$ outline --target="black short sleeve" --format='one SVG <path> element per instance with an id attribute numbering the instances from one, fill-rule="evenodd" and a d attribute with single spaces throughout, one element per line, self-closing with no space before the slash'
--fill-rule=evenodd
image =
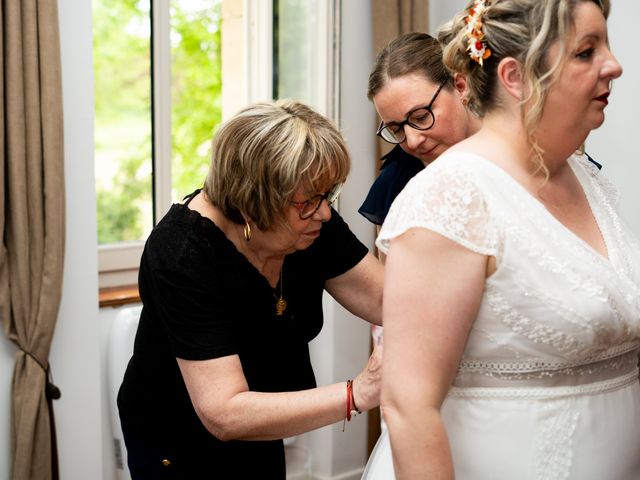
<path id="1" fill-rule="evenodd" d="M 316 270 L 323 281 L 340 275 L 357 265 L 368 252 L 367 247 L 358 240 L 338 212 L 333 209 L 331 219 L 322 226 L 321 233 L 318 239 L 308 249 L 297 252 L 292 255 L 294 261 L 301 263 L 308 263 L 308 267 Z"/>
<path id="2" fill-rule="evenodd" d="M 140 273 L 141 294 L 145 308 L 151 310 L 155 319 L 160 322 L 166 331 L 169 342 L 176 357 L 193 360 L 219 357 L 237 353 L 234 331 L 234 313 L 231 307 L 229 287 L 233 282 L 234 272 L 228 258 L 230 254 L 224 238 L 216 238 L 214 229 L 190 228 L 177 228 L 169 222 L 155 229 L 149 238 L 142 258 Z M 205 221 L 197 218 L 190 218 L 191 222 Z"/>

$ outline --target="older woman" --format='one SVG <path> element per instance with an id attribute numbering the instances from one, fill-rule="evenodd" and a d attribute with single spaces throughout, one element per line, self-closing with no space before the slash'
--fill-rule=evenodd
<path id="1" fill-rule="evenodd" d="M 402 479 L 496 479 L 631 480 L 640 478 L 640 390 L 637 365 L 640 342 L 640 244 L 619 216 L 615 190 L 580 150 L 587 136 L 603 123 L 613 80 L 623 71 L 610 49 L 606 21 L 610 9 L 608 0 L 474 0 L 442 30 L 442 38 L 448 41 L 443 58 L 448 68 L 467 77 L 471 107 L 484 116 L 479 132 L 449 149 L 410 182 L 393 203 L 376 244 L 388 254 L 384 298 L 385 347 L 382 404 L 390 432 L 372 456 L 366 480 L 395 478 Z"/>
<path id="2" fill-rule="evenodd" d="M 379 403 L 379 352 L 375 352 L 365 369 L 353 380 L 317 388 L 307 346 L 323 327 L 322 296 L 324 289 L 353 314 L 379 325 L 381 310 L 381 267 L 331 207 L 349 171 L 350 162 L 345 143 L 336 128 L 326 119 L 302 104 L 287 101 L 274 104 L 260 104 L 247 108 L 221 127 L 213 142 L 211 167 L 203 189 L 188 196 L 183 204 L 175 204 L 149 236 L 141 262 L 139 282 L 143 306 L 134 351 L 117 399 L 133 478 L 286 478 L 282 439 L 351 417 L 351 411 L 369 409 Z"/>

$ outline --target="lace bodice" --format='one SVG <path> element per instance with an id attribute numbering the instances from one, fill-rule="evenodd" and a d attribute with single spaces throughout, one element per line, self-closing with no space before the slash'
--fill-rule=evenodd
<path id="1" fill-rule="evenodd" d="M 574 155 L 568 160 L 585 193 L 606 244 L 609 259 L 603 257 L 551 215 L 545 207 L 500 167 L 481 157 L 463 152 L 450 152 L 441 157 L 412 180 L 394 202 L 377 240 L 378 247 L 386 253 L 391 239 L 414 227 L 430 229 L 476 252 L 496 257 L 497 270 L 486 281 L 480 309 L 469 336 L 454 387 L 493 387 L 521 385 L 564 386 L 590 382 L 630 372 L 637 364 L 636 350 L 640 337 L 640 245 L 616 213 L 617 193 L 604 177 L 584 156 Z"/>

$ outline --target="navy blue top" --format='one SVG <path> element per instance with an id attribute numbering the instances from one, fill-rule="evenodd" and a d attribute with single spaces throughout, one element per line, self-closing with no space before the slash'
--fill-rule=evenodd
<path id="1" fill-rule="evenodd" d="M 405 152 L 400 145 L 396 145 L 388 154 L 383 157 L 383 162 L 380 173 L 372 185 L 366 198 L 362 205 L 358 211 L 371 222 L 378 225 L 382 224 L 393 201 L 411 178 L 424 168 L 422 161 Z"/>

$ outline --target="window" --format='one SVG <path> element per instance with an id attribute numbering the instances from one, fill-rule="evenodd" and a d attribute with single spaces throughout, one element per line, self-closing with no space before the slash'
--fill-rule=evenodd
<path id="1" fill-rule="evenodd" d="M 340 0 L 245 0 L 247 5 L 246 18 L 247 32 L 246 64 L 247 94 L 246 99 L 248 103 L 276 98 L 292 98 L 307 103 L 318 111 L 332 118 L 337 118 L 339 98 L 337 94 L 339 78 L 337 67 L 339 59 L 336 50 L 339 45 Z"/>
<path id="2" fill-rule="evenodd" d="M 152 131 L 150 119 L 151 105 L 150 68 L 151 47 L 150 43 L 149 2 L 113 1 L 101 0 L 93 3 L 94 27 L 95 142 L 96 147 L 95 158 L 96 185 L 98 208 L 98 237 L 101 245 L 129 242 L 141 240 L 152 223 L 151 170 L 152 145 L 151 140 Z"/>
<path id="3" fill-rule="evenodd" d="M 206 174 L 208 163 L 208 149 L 213 130 L 221 119 L 221 0 L 93 0 L 94 29 L 95 127 L 95 153 L 99 254 L 102 286 L 133 283 L 143 243 L 154 224 L 166 211 L 170 205 L 199 186 Z"/>
<path id="4" fill-rule="evenodd" d="M 313 105 L 318 101 L 317 96 L 320 80 L 318 71 L 320 66 L 315 60 L 319 41 L 317 37 L 318 27 L 317 8 L 318 0 L 274 0 L 273 13 L 273 98 L 294 98 Z"/>
<path id="5" fill-rule="evenodd" d="M 339 29 L 333 28 L 337 21 L 337 7 L 325 0 L 273 0 L 273 98 L 294 98 L 312 106 L 317 110 L 330 116 L 335 116 L 337 104 L 333 104 L 332 96 L 333 92 L 334 60 L 334 37 Z"/>

